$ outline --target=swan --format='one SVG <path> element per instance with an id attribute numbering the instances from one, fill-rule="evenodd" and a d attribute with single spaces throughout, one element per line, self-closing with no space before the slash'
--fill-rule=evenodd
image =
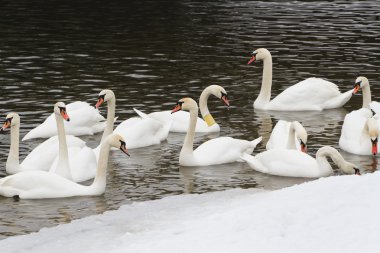
<path id="1" fill-rule="evenodd" d="M 377 146 L 379 134 L 378 122 L 372 117 L 372 113 L 369 109 L 365 108 L 361 108 L 346 115 L 343 126 L 342 125 L 341 135 L 339 141 L 339 147 L 347 152 L 359 155 L 377 155 Z"/>
<path id="2" fill-rule="evenodd" d="M 353 164 L 344 160 L 340 153 L 335 149 L 329 146 L 324 146 L 319 149 L 316 154 L 316 159 L 307 154 L 296 150 L 288 149 L 273 149 L 260 153 L 256 156 L 252 156 L 248 154 L 243 154 L 242 159 L 246 161 L 251 168 L 259 172 L 278 176 L 297 177 L 303 177 L 312 178 L 323 177 L 331 175 L 333 171 L 326 157 L 330 157 L 340 170 L 347 174 L 360 174 L 359 169 Z"/>
<path id="3" fill-rule="evenodd" d="M 95 153 L 92 149 L 85 145 L 81 147 L 67 147 L 64 123 L 62 117 L 60 117 L 60 113 L 61 114 L 65 115 L 65 119 L 69 121 L 69 117 L 66 111 L 66 105 L 62 102 L 57 102 L 54 106 L 54 114 L 56 121 L 58 132 L 58 137 L 59 153 L 49 170 L 50 171 L 75 182 L 82 182 L 90 179 L 95 177 L 96 171 L 96 165 L 97 165 Z"/>
<path id="4" fill-rule="evenodd" d="M 109 152 L 111 146 L 119 149 L 129 156 L 124 139 L 120 135 L 114 134 L 107 137 L 102 143 L 99 160 L 96 171 L 96 175 L 92 184 L 88 186 L 78 184 L 56 174 L 44 171 L 28 171 L 22 172 L 0 179 L 0 195 L 7 197 L 18 197 L 22 199 L 32 199 L 55 198 L 71 197 L 76 196 L 91 196 L 100 195 L 105 192 L 106 182 L 106 171 L 109 158 Z"/>
<path id="5" fill-rule="evenodd" d="M 363 103 L 361 109 L 352 111 L 345 116 L 339 141 L 339 147 L 347 152 L 359 155 L 377 155 L 377 146 L 379 134 L 379 122 L 373 116 L 371 106 L 373 102 L 371 102 L 371 93 L 368 79 L 364 77 L 358 77 L 355 82 L 354 95 L 361 88 L 363 91 Z"/>
<path id="6" fill-rule="evenodd" d="M 104 117 L 100 115 L 98 110 L 91 106 L 85 102 L 77 101 L 67 105 L 67 111 L 71 118 L 70 124 L 65 124 L 66 132 L 67 134 L 76 136 L 87 135 L 92 135 L 96 133 L 101 132 L 105 128 Z M 33 129 L 24 136 L 23 141 L 35 138 L 48 138 L 57 135 L 57 130 L 54 117 L 54 114 L 51 114 L 43 123 Z"/>
<path id="7" fill-rule="evenodd" d="M 307 140 L 308 135 L 306 131 L 302 124 L 297 121 L 290 122 L 283 120 L 279 120 L 274 128 L 268 141 L 266 145 L 266 149 L 268 150 L 276 148 L 280 148 L 295 149 L 300 150 L 303 152 L 307 152 L 307 146 L 306 148 Z M 296 141 L 297 138 L 297 143 Z"/>
<path id="8" fill-rule="evenodd" d="M 270 52 L 263 47 L 252 52 L 252 56 L 248 63 L 249 64 L 258 60 L 262 60 L 264 65 L 263 70 L 262 86 L 259 95 L 254 103 L 254 108 L 262 110 L 293 111 L 320 111 L 326 109 L 331 109 L 341 107 L 352 97 L 353 89 L 344 93 L 341 93 L 336 85 L 328 81 L 318 78 L 309 78 L 294 85 L 281 92 L 278 96 L 271 100 L 272 72 L 272 58 Z"/>
<path id="9" fill-rule="evenodd" d="M 197 149 L 193 150 L 193 145 L 198 112 L 198 105 L 192 98 L 183 98 L 178 101 L 172 112 L 173 113 L 182 110 L 187 110 L 190 114 L 190 119 L 187 133 L 180 153 L 179 160 L 180 165 L 187 166 L 204 166 L 228 163 L 238 161 L 243 153 L 252 153 L 257 144 L 261 141 L 262 137 L 260 137 L 252 141 L 237 139 L 229 137 L 221 137 L 209 140 L 200 145 Z"/>
<path id="10" fill-rule="evenodd" d="M 210 95 L 213 95 L 221 100 L 225 105 L 229 106 L 229 103 L 226 90 L 222 87 L 218 85 L 210 85 L 203 90 L 200 96 L 199 101 L 199 107 L 202 117 L 203 118 L 198 118 L 195 130 L 195 132 L 220 132 L 220 126 L 217 124 L 209 111 L 207 103 Z M 184 111 L 180 111 L 175 114 L 172 114 L 171 111 L 162 111 L 160 112 L 154 112 L 147 115 L 153 118 L 162 121 L 172 121 L 170 132 L 179 132 L 186 133 L 188 126 L 190 117 L 189 113 Z M 136 109 L 134 110 L 140 115 L 142 114 Z"/>
<path id="11" fill-rule="evenodd" d="M 7 115 L 4 123 L 0 131 L 5 131 L 9 126 L 11 134 L 10 149 L 7 160 L 6 165 L 6 173 L 10 174 L 14 174 L 22 171 L 33 170 L 41 170 L 48 171 L 53 163 L 56 156 L 58 156 L 58 137 L 56 136 L 50 138 L 46 140 L 33 149 L 25 158 L 20 164 L 19 155 L 19 135 L 20 123 L 21 121 L 19 115 L 13 112 Z M 70 136 L 66 136 L 66 140 L 69 147 L 83 147 L 85 144 L 85 142 L 78 138 L 71 135 Z M 61 117 L 68 119 L 67 115 L 63 110 L 59 113 Z"/>
<path id="12" fill-rule="evenodd" d="M 171 122 L 162 122 L 144 114 L 139 117 L 130 118 L 120 123 L 113 132 L 121 135 L 125 139 L 128 144 L 129 149 L 133 149 L 157 144 L 166 139 L 169 133 Z M 107 120 L 107 124 L 109 124 L 109 121 L 114 119 L 108 115 L 115 115 L 115 95 L 112 91 L 112 94 L 108 92 L 108 101 Z M 105 101 L 105 94 L 100 96 L 99 97 L 96 106 L 98 109 Z M 107 131 L 103 133 L 103 138 L 111 132 L 111 128 L 106 127 Z"/>

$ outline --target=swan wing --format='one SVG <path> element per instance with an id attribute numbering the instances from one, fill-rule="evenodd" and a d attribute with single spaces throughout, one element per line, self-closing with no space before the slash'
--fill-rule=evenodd
<path id="1" fill-rule="evenodd" d="M 260 172 L 278 176 L 297 177 L 319 177 L 320 175 L 318 163 L 315 159 L 301 151 L 286 149 L 270 149 L 272 150 L 265 151 L 259 154 L 254 157 L 253 156 L 243 155 L 242 159 L 246 161 L 252 169 Z"/>
<path id="2" fill-rule="evenodd" d="M 266 145 L 267 150 L 275 148 L 286 148 L 287 146 L 289 135 L 290 122 L 283 120 L 279 120 L 273 129 L 269 139 Z"/>
<path id="3" fill-rule="evenodd" d="M 48 171 L 54 161 L 57 156 L 58 158 L 59 149 L 58 136 L 53 136 L 43 142 L 33 149 L 32 152 L 27 155 L 20 165 L 23 170 L 41 170 Z M 71 135 L 67 135 L 66 140 L 68 147 L 85 147 L 85 142 L 79 138 Z"/>
<path id="4" fill-rule="evenodd" d="M 292 110 L 296 111 L 307 110 L 321 110 L 323 109 L 322 105 L 327 101 L 338 98 L 341 94 L 338 88 L 334 83 L 324 80 L 320 78 L 308 78 L 286 89 L 271 101 L 270 100 L 269 109 L 278 110 Z"/>

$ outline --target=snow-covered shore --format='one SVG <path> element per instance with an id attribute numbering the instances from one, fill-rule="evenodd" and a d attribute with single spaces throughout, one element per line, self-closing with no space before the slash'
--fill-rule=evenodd
<path id="1" fill-rule="evenodd" d="M 30 253 L 37 252 L 92 252 L 177 252 L 263 252 L 267 253 L 306 252 L 359 252 L 363 253 L 380 252 L 379 232 L 380 228 L 380 171 L 373 174 L 329 177 L 276 191 L 263 191 L 252 189 L 247 190 L 239 189 L 196 195 L 180 195 L 153 201 L 139 202 L 123 206 L 118 210 L 74 221 L 72 223 L 44 229 L 37 233 L 13 237 L 0 241 L 1 252 L 26 252 Z"/>

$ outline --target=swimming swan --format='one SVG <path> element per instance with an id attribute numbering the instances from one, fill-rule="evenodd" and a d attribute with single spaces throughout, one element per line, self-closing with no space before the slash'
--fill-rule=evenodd
<path id="1" fill-rule="evenodd" d="M 251 168 L 262 173 L 280 176 L 295 177 L 301 177 L 312 178 L 323 177 L 331 175 L 333 171 L 326 157 L 330 157 L 340 170 L 347 174 L 360 174 L 359 169 L 353 164 L 344 160 L 340 153 L 335 149 L 329 146 L 324 146 L 317 151 L 316 158 L 314 158 L 307 154 L 298 150 L 286 149 L 273 149 L 260 153 L 256 156 L 252 156 L 247 154 L 243 154 L 242 159 L 246 161 Z"/>
<path id="2" fill-rule="evenodd" d="M 78 184 L 56 174 L 44 171 L 30 171 L 22 172 L 0 179 L 0 195 L 7 197 L 14 197 L 16 196 L 22 199 L 32 199 L 55 198 L 71 197 L 76 196 L 87 196 L 100 195 L 105 192 L 106 184 L 106 173 L 109 156 L 110 147 L 120 148 L 119 149 L 129 156 L 124 139 L 120 135 L 114 134 L 107 137 L 102 143 L 99 160 L 97 166 L 96 175 L 92 184 L 88 186 Z"/>
<path id="3" fill-rule="evenodd" d="M 264 64 L 263 71 L 263 75 L 261 89 L 259 95 L 254 103 L 254 108 L 262 110 L 293 111 L 320 111 L 326 109 L 331 109 L 341 107 L 352 97 L 353 89 L 344 93 L 341 93 L 336 85 L 328 81 L 318 78 L 309 78 L 294 85 L 281 92 L 278 96 L 271 100 L 272 72 L 272 58 L 270 52 L 264 48 L 254 50 L 248 64 L 258 60 L 262 60 Z"/>
<path id="4" fill-rule="evenodd" d="M 252 153 L 257 144 L 261 141 L 262 137 L 260 137 L 252 141 L 237 139 L 229 137 L 221 137 L 209 140 L 200 145 L 199 147 L 194 150 L 193 145 L 195 133 L 195 129 L 198 116 L 198 105 L 192 98 L 183 98 L 177 102 L 176 106 L 172 111 L 172 113 L 182 110 L 187 110 L 190 114 L 190 119 L 187 133 L 180 153 L 179 160 L 180 165 L 187 166 L 204 166 L 228 163 L 234 162 L 239 160 L 243 153 Z"/>

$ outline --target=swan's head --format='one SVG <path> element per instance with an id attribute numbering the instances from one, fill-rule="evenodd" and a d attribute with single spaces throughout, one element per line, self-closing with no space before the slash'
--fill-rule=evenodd
<path id="1" fill-rule="evenodd" d="M 54 112 L 57 116 L 61 115 L 64 120 L 69 121 L 70 121 L 70 119 L 68 115 L 66 110 L 66 106 L 65 103 L 61 102 L 57 102 L 54 106 Z"/>
<path id="2" fill-rule="evenodd" d="M 98 96 L 98 100 L 95 106 L 96 109 L 98 109 L 102 103 L 107 102 L 111 99 L 114 98 L 115 98 L 114 92 L 113 91 L 108 89 L 105 89 L 101 91 Z"/>
<path id="3" fill-rule="evenodd" d="M 302 125 L 301 123 L 297 121 L 293 121 L 292 123 L 297 137 L 298 138 L 300 143 L 301 151 L 307 153 L 307 143 L 308 135 L 306 130 Z"/>
<path id="4" fill-rule="evenodd" d="M 360 171 L 355 164 L 353 164 L 349 162 L 345 161 L 344 164 L 341 165 L 340 168 L 344 173 L 349 174 L 361 175 Z"/>
<path id="5" fill-rule="evenodd" d="M 369 82 L 367 78 L 362 76 L 361 76 L 356 79 L 354 89 L 353 94 L 355 94 L 360 90 L 358 89 L 362 89 L 370 84 L 369 83 Z"/>
<path id="6" fill-rule="evenodd" d="M 6 116 L 5 121 L 3 125 L 0 130 L 0 132 L 2 132 L 6 129 L 12 126 L 19 125 L 20 123 L 20 118 L 18 114 L 13 112 L 11 113 L 10 113 Z"/>
<path id="7" fill-rule="evenodd" d="M 171 113 L 174 113 L 181 110 L 185 110 L 187 111 L 194 110 L 198 110 L 198 106 L 196 102 L 191 98 L 181 98 L 176 104 Z"/>
<path id="8" fill-rule="evenodd" d="M 366 122 L 366 125 L 368 129 L 368 134 L 371 140 L 371 146 L 372 148 L 371 153 L 374 155 L 376 155 L 378 151 L 377 147 L 378 141 L 379 132 L 378 127 L 377 121 L 373 118 L 368 118 Z"/>
<path id="9" fill-rule="evenodd" d="M 215 95 L 214 96 L 219 98 L 225 105 L 229 106 L 229 102 L 227 97 L 227 93 L 225 89 L 221 86 L 217 85 L 211 85 L 208 87 L 210 90 L 211 94 Z"/>
<path id="10" fill-rule="evenodd" d="M 259 48 L 251 53 L 251 57 L 249 61 L 248 60 L 248 64 L 250 64 L 255 61 L 260 60 L 264 60 L 269 57 L 271 57 L 271 55 L 269 51 L 267 49 L 263 48 Z"/>
<path id="11" fill-rule="evenodd" d="M 106 139 L 106 142 L 111 146 L 115 148 L 119 149 L 124 153 L 129 156 L 130 156 L 127 150 L 125 141 L 123 137 L 121 135 L 117 134 L 111 134 L 113 135 L 109 135 Z"/>

